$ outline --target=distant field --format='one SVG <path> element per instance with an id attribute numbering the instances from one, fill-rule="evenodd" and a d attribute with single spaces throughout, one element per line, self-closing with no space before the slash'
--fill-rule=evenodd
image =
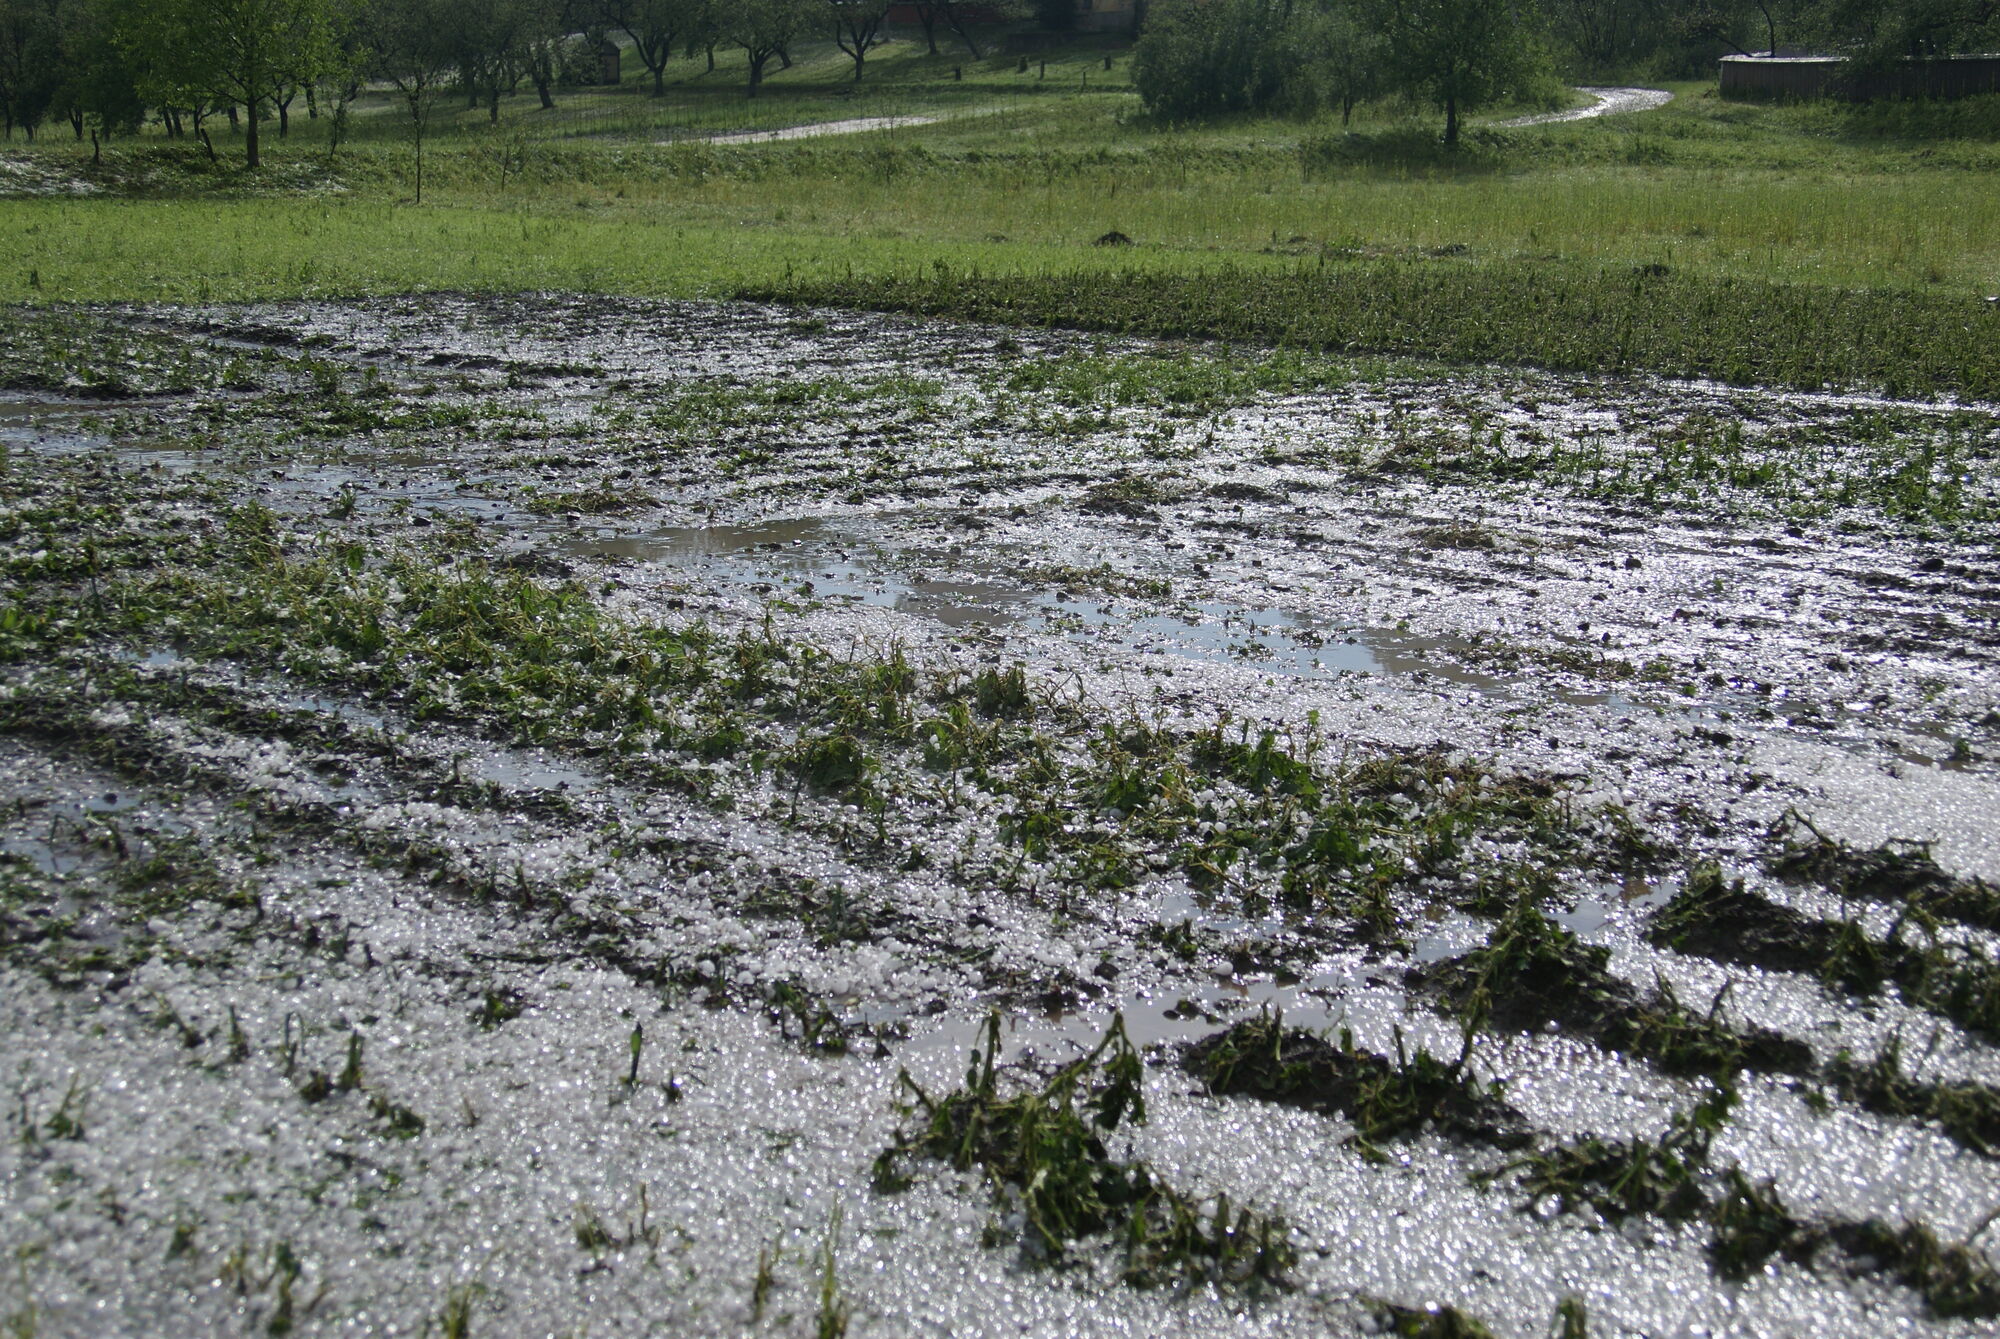
<path id="1" fill-rule="evenodd" d="M 93 167 L 86 146 L 47 140 L 12 161 L 16 198 L 0 199 L 0 300 L 50 301 L 343 295 L 416 289 L 564 289 L 667 295 L 806 292 L 868 303 L 869 281 L 984 277 L 1281 270 L 1353 262 L 1349 285 L 1381 281 L 1380 302 L 1434 282 L 1403 271 L 1480 270 L 1530 308 L 1539 289 L 1602 285 L 1606 275 L 1668 275 L 1689 296 L 1661 318 L 1682 324 L 1682 344 L 1703 339 L 1704 286 L 1747 280 L 1815 291 L 1890 290 L 1923 329 L 1951 328 L 1956 338 L 1887 357 L 1924 371 L 1908 384 L 1953 386 L 1935 375 L 1959 337 L 1983 340 L 1984 298 L 2000 292 L 2000 100 L 1867 110 L 1750 107 L 1720 102 L 1709 84 L 1679 84 L 1664 110 L 1557 126 L 1474 130 L 1456 156 L 1443 153 L 1431 123 L 1402 105 L 1365 106 L 1353 121 L 1252 118 L 1193 128 L 1154 124 L 1129 88 L 1127 52 L 1083 45 L 1021 72 L 1018 57 L 928 56 L 901 42 L 876 55 L 858 87 L 835 49 L 808 52 L 749 100 L 734 55 L 677 64 L 660 98 L 630 59 L 622 88 L 566 91 L 544 112 L 529 88 L 501 101 L 498 121 L 457 97 L 440 106 L 427 146 L 425 202 L 414 206 L 408 129 L 390 96 L 372 91 L 355 106 L 348 143 L 329 156 L 326 118 L 293 109 L 293 130 L 258 177 L 236 168 L 227 129 L 215 133 L 223 162 L 156 137 L 115 146 Z M 711 135 L 862 117 L 936 117 L 932 124 L 780 143 L 716 145 Z M 1480 356 L 1542 362 L 1538 339 L 1487 341 Z M 1879 331 L 1767 331 L 1771 338 L 1862 339 L 1880 356 Z M 1570 361 L 1611 369 L 1644 355 L 1609 346 Z M 1757 323 L 1756 311 L 1718 286 L 1733 321 Z M 1636 296 L 1629 323 L 1654 319 L 1650 297 Z M 1079 294 L 1078 321 L 1094 325 L 1089 296 Z M 1134 245 L 1094 246 L 1115 231 Z"/>

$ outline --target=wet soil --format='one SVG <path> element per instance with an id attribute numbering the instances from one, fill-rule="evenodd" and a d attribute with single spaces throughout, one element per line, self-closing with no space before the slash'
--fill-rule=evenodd
<path id="1" fill-rule="evenodd" d="M 443 295 L 352 303 L 12 314 L 0 334 L 0 420 L 0 1010 L 18 1058 L 1 1176 L 12 1206 L 0 1311 L 54 1333 L 480 1331 L 705 1332 L 752 1323 L 811 1333 L 832 1296 L 860 1333 L 1367 1332 L 1385 1307 L 1462 1309 L 1503 1333 L 1541 1333 L 1569 1295 L 1607 1332 L 1980 1333 L 1911 1283 L 1920 1244 L 1847 1272 L 1773 1256 L 1743 1284 L 1718 1279 L 1705 1233 L 1660 1221 L 1531 1220 L 1468 1180 L 1511 1141 L 1654 1136 L 1719 1079 L 1737 1093 L 1700 1180 L 1772 1180 L 1804 1221 L 1914 1223 L 1988 1261 L 1980 1222 L 2000 1197 L 1991 1040 L 1890 992 L 1862 1001 L 1756 944 L 1810 943 L 1847 924 L 1878 945 L 1912 906 L 1986 950 L 2000 725 L 1993 409 L 1270 355 L 754 307 Z M 1101 1146 L 1198 1204 L 1249 1205 L 1290 1225 L 1289 1290 L 1134 1290 L 1086 1240 L 1058 1273 L 980 1242 L 1021 1236 L 979 1185 L 927 1164 L 896 1197 L 872 1191 L 870 1169 L 903 1128 L 901 1071 L 947 1092 L 999 1011 L 998 1101 L 1038 1089 L 1122 1017 L 1144 1056 L 1149 1117 Z M 1652 917 L 1708 863 L 1744 887 L 1702 945 L 1653 942 Z M 1178 1044 L 1253 1032 L 1283 1012 L 1265 1064 L 1181 1072 Z M 1467 1057 L 1441 1088 L 1419 1056 Z"/>

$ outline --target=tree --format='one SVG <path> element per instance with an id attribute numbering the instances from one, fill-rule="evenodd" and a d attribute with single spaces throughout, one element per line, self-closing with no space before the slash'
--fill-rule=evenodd
<path id="1" fill-rule="evenodd" d="M 259 125 L 265 106 L 274 104 L 285 88 L 317 80 L 336 58 L 332 0 L 147 0 L 131 7 L 125 38 L 128 52 L 146 63 L 142 86 L 158 101 L 186 105 L 204 103 L 244 107 L 246 166 L 261 166 Z"/>
<path id="2" fill-rule="evenodd" d="M 555 110 L 553 93 L 571 46 L 570 35 L 583 7 L 577 0 L 525 0 L 528 17 L 523 32 L 523 58 L 526 71 L 537 92 L 543 110 Z"/>
<path id="3" fill-rule="evenodd" d="M 54 8 L 44 0 L 0 0 L 0 127 L 9 139 L 18 124 L 30 140 L 47 116 L 62 77 L 59 32 Z"/>
<path id="4" fill-rule="evenodd" d="M 414 163 L 414 201 L 421 205 L 424 185 L 424 145 L 432 114 L 462 53 L 449 27 L 455 0 L 395 0 L 380 7 L 373 26 L 376 40 L 374 72 L 394 84 L 410 118 Z"/>
<path id="5" fill-rule="evenodd" d="M 1376 24 L 1383 36 L 1389 75 L 1402 89 L 1442 110 L 1446 117 L 1445 144 L 1455 147 L 1459 140 L 1461 115 L 1512 93 L 1524 93 L 1549 79 L 1549 63 L 1532 11 L 1513 0 L 1377 0 Z"/>
<path id="6" fill-rule="evenodd" d="M 741 0 L 728 9 L 723 29 L 726 39 L 745 50 L 749 68 L 748 95 L 755 98 L 763 80 L 765 68 L 772 56 L 781 56 L 815 21 L 817 0 Z"/>
<path id="7" fill-rule="evenodd" d="M 854 61 L 854 81 L 860 82 L 867 53 L 888 40 L 882 30 L 887 16 L 888 0 L 830 0 L 836 45 Z"/>
<path id="8" fill-rule="evenodd" d="M 958 37 L 974 60 L 983 59 L 983 53 L 972 31 L 972 20 L 967 7 L 952 0 L 930 0 L 914 6 L 919 21 L 925 31 L 929 55 L 938 54 L 935 38 L 935 26 L 941 19 L 949 31 Z M 1025 5 L 1015 0 L 978 7 L 1009 19 L 1020 17 L 1026 10 Z"/>
<path id="9" fill-rule="evenodd" d="M 700 0 L 607 0 L 605 14 L 608 24 L 623 31 L 632 41 L 636 52 L 653 79 L 653 96 L 664 95 L 664 72 L 678 47 L 691 45 L 696 39 L 708 9 Z"/>
<path id="10" fill-rule="evenodd" d="M 1283 87 L 1281 54 L 1292 7 L 1288 0 L 1184 0 L 1159 6 L 1134 52 L 1133 80 L 1142 98 L 1153 114 L 1173 118 L 1192 118 L 1265 107 L 1275 100 Z"/>
<path id="11" fill-rule="evenodd" d="M 1965 53 L 2000 48 L 2000 0 L 1828 0 L 1821 20 L 1833 44 L 1844 47 L 1864 61 L 1877 64 L 1905 57 Z"/>
<path id="12" fill-rule="evenodd" d="M 137 90 L 133 71 L 113 40 L 115 26 L 111 0 L 50 0 L 53 17 L 52 41 L 31 53 L 31 58 L 43 63 L 52 92 L 46 113 L 66 120 L 79 141 L 88 131 L 105 135 L 136 133 L 146 110 Z"/>
<path id="13" fill-rule="evenodd" d="M 1285 75 L 1286 99 L 1298 112 L 1338 106 L 1344 125 L 1350 122 L 1356 104 L 1378 92 L 1382 59 L 1382 40 L 1361 9 L 1360 0 L 1310 0 L 1296 9 L 1282 39 L 1291 64 Z"/>

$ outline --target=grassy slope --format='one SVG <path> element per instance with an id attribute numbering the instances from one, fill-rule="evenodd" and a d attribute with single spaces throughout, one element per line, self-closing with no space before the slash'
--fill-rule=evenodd
<path id="1" fill-rule="evenodd" d="M 877 56 L 858 89 L 831 48 L 809 55 L 753 102 L 743 99 L 731 56 L 713 76 L 689 62 L 665 98 L 645 97 L 642 85 L 567 95 L 552 114 L 524 95 L 505 102 L 497 125 L 455 103 L 440 114 L 425 205 L 407 205 L 409 150 L 387 105 L 364 102 L 336 170 L 347 192 L 301 198 L 157 145 L 119 151 L 102 170 L 65 145 L 39 149 L 46 167 L 119 182 L 151 173 L 145 198 L 0 200 L 0 300 L 190 299 L 445 288 L 571 288 L 659 294 L 757 293 L 992 314 L 994 290 L 967 278 L 1008 276 L 1040 288 L 1021 316 L 1176 333 L 1222 333 L 1604 368 L 1634 366 L 1811 383 L 1825 376 L 1993 394 L 2000 383 L 1979 358 L 1990 315 L 1977 299 L 2000 289 L 2000 105 L 1854 112 L 1724 105 L 1697 84 L 1664 111 L 1562 126 L 1479 132 L 1454 160 L 1436 150 L 1433 132 L 1386 108 L 1355 123 L 1248 120 L 1190 129 L 1149 125 L 1126 84 L 1127 58 L 1084 47 L 1022 75 L 1012 58 L 954 66 L 902 43 Z M 698 135 L 850 117 L 918 114 L 948 116 L 936 125 L 784 144 L 713 146 Z M 1235 306 L 1189 315 L 1188 306 L 1257 274 L 1290 275 L 1303 264 L 1314 279 L 1335 269 L 1345 298 L 1288 279 L 1266 286 L 1265 319 L 1246 323 Z M 1133 312 L 1122 274 L 1230 274 L 1228 284 L 1181 284 L 1174 311 Z M 272 156 L 294 180 L 322 175 L 324 122 L 305 122 Z M 1586 321 L 1606 332 L 1551 353 L 1547 321 Z M 1660 303 L 1662 285 L 1630 283 L 1636 267 L 1665 267 L 1674 301 Z M 1140 245 L 1099 249 L 1089 243 L 1114 228 Z M 1802 346 L 1746 359 L 1731 350 L 1773 343 Z M 1480 313 L 1499 315 L 1471 338 L 1463 327 Z"/>

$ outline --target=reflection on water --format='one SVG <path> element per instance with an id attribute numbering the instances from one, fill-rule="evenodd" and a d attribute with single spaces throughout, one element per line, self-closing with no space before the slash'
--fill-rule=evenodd
<path id="1" fill-rule="evenodd" d="M 1151 612 L 1109 599 L 1028 589 L 1014 578 L 1000 555 L 924 554 L 880 543 L 851 522 L 807 518 L 758 524 L 663 528 L 630 534 L 563 534 L 548 542 L 548 550 L 569 558 L 700 569 L 704 575 L 765 593 L 890 608 L 956 628 L 978 626 L 1060 636 L 1082 646 L 1112 641 L 1142 652 L 1242 664 L 1276 676 L 1317 677 L 1347 673 L 1429 675 L 1482 691 L 1502 692 L 1501 680 L 1466 669 L 1459 657 L 1466 649 L 1443 640 L 1341 625 L 1289 610 L 1218 601 L 1186 603 L 1170 612 Z M 961 574 L 945 580 L 906 570 L 930 560 Z"/>

